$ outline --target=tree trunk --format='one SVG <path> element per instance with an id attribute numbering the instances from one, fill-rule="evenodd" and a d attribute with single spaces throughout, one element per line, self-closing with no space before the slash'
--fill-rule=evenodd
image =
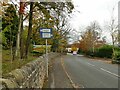
<path id="1" fill-rule="evenodd" d="M 119 28 L 118 35 L 118 45 L 120 48 L 120 30 Z"/>
<path id="2" fill-rule="evenodd" d="M 24 57 L 24 48 L 23 39 L 22 34 L 23 36 L 23 14 L 22 16 L 21 27 L 20 40 L 20 58 L 23 59 Z"/>
<path id="3" fill-rule="evenodd" d="M 21 56 L 19 55 L 20 53 L 20 39 L 21 27 L 22 18 L 22 14 L 20 12 L 19 15 L 19 24 L 17 36 L 16 46 L 16 50 L 15 55 L 17 56 Z"/>
<path id="4" fill-rule="evenodd" d="M 115 54 L 114 42 L 114 36 L 112 34 L 112 40 L 113 48 L 112 46 L 113 53 L 112 60 L 114 60 Z"/>
<path id="5" fill-rule="evenodd" d="M 32 21 L 33 9 L 33 2 L 30 2 L 30 6 L 29 19 L 29 23 L 28 34 L 27 38 L 26 45 L 25 58 L 28 58 L 28 55 L 30 43 L 30 39 L 32 31 Z"/>

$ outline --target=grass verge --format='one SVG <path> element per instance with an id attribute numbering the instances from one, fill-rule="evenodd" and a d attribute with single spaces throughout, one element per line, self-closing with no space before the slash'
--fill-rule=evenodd
<path id="1" fill-rule="evenodd" d="M 13 70 L 21 67 L 29 62 L 34 60 L 38 58 L 38 57 L 33 56 L 32 54 L 29 54 L 28 59 L 21 60 L 17 58 L 14 59 L 16 60 L 12 61 L 11 57 L 12 59 L 10 52 L 10 50 L 2 50 L 2 76 L 3 76 L 7 73 L 8 73 Z"/>

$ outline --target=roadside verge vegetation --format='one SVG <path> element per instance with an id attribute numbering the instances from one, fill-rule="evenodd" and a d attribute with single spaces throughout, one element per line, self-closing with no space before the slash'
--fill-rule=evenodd
<path id="1" fill-rule="evenodd" d="M 104 45 L 100 47 L 95 49 L 94 53 L 90 50 L 86 52 L 80 49 L 78 51 L 79 54 L 84 54 L 88 56 L 94 57 L 107 58 L 112 60 L 112 63 L 116 63 L 120 64 L 120 48 L 119 47 L 115 47 L 115 54 L 113 57 L 113 52 L 112 47 L 114 46 L 110 45 Z"/>

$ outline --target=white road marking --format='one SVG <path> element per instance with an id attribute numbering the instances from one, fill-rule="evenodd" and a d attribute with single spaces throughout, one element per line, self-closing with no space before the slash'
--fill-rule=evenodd
<path id="1" fill-rule="evenodd" d="M 84 88 L 84 86 L 82 85 L 77 85 L 75 84 L 70 76 L 67 71 L 64 65 L 63 58 L 61 58 L 61 64 L 64 71 L 70 81 L 70 82 L 74 89 L 75 87 L 76 89 L 79 88 Z"/>
<path id="2" fill-rule="evenodd" d="M 85 55 L 81 55 L 77 54 L 74 56 L 81 56 L 81 57 Z M 73 55 L 73 53 L 67 53 L 67 55 Z"/>
<path id="3" fill-rule="evenodd" d="M 90 63 L 87 63 L 89 65 L 94 66 L 96 66 Z"/>
<path id="4" fill-rule="evenodd" d="M 71 53 L 67 53 L 67 55 L 74 55 Z"/>
<path id="5" fill-rule="evenodd" d="M 77 56 L 83 56 L 85 55 L 81 55 L 77 54 Z"/>
<path id="6" fill-rule="evenodd" d="M 102 68 L 99 68 L 104 71 L 117 77 L 120 77 L 120 76 L 107 70 Z"/>

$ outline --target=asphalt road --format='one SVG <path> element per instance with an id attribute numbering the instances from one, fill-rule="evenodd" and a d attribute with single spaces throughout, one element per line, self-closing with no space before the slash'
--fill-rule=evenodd
<path id="1" fill-rule="evenodd" d="M 94 60 L 87 58 L 83 56 L 69 55 L 65 55 L 67 56 L 63 56 L 62 59 L 64 61 L 64 65 L 67 72 L 76 86 L 81 86 L 81 85 L 85 88 L 118 88 L 118 79 L 120 76 L 118 74 L 118 67 L 117 65 L 109 64 L 99 60 Z"/>

